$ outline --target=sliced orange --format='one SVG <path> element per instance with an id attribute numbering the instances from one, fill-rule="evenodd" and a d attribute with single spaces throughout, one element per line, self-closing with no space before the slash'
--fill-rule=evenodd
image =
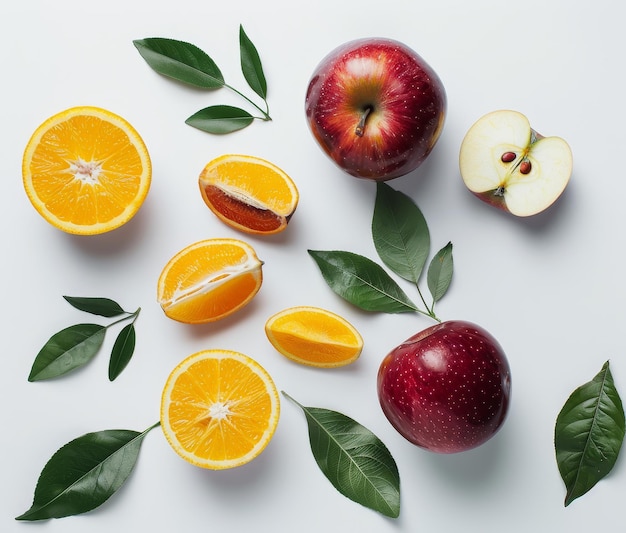
<path id="1" fill-rule="evenodd" d="M 81 106 L 68 109 L 49 118 L 36 129 L 27 144 L 22 161 L 23 184 L 29 199 L 41 216 L 54 226 L 68 233 L 85 235 L 102 233 L 113 230 L 124 224 L 134 216 L 144 201 L 151 183 L 151 162 L 146 146 L 137 131 L 123 118 L 107 110 L 89 106 Z"/>
<path id="2" fill-rule="evenodd" d="M 279 419 L 280 405 L 277 389 L 271 377 L 261 365 L 250 357 L 240 353 L 226 350 L 206 350 L 191 355 L 178 364 L 168 377 L 162 395 L 160 415 L 161 426 L 169 443 L 180 456 L 194 465 L 211 469 L 225 469 L 239 466 L 249 462 L 263 451 L 273 436 Z"/>
<path id="3" fill-rule="evenodd" d="M 318 367 L 340 367 L 354 362 L 359 356 L 363 347 L 363 340 L 357 329 L 339 315 L 320 308 L 307 306 L 300 306 L 286 309 L 274 315 L 267 320 L 265 327 L 266 334 L 271 344 L 282 354 L 293 361 L 303 364 Z"/>
<path id="4" fill-rule="evenodd" d="M 233 154 L 227 154 L 213 160 L 206 165 L 199 177 L 199 186 L 203 200 L 215 215 L 228 225 L 246 233 L 255 234 L 275 234 L 285 229 L 298 204 L 299 194 L 294 182 L 283 170 L 266 160 L 253 156 Z"/>
<path id="5" fill-rule="evenodd" d="M 235 239 L 208 239 L 189 245 L 170 259 L 162 271 L 158 281 L 157 292 L 157 299 L 166 315 L 175 320 L 190 324 L 216 321 L 235 312 L 247 304 L 258 292 L 262 283 L 262 264 L 253 248 L 245 242 Z"/>

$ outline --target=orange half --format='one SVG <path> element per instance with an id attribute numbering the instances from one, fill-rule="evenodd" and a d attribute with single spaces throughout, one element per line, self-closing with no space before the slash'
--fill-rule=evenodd
<path id="1" fill-rule="evenodd" d="M 294 182 L 284 171 L 271 162 L 254 156 L 234 154 L 227 154 L 210 161 L 199 175 L 199 185 L 202 198 L 211 211 L 226 224 L 238 230 L 252 234 L 275 234 L 285 229 L 298 204 L 299 194 Z"/>
<path id="2" fill-rule="evenodd" d="M 191 324 L 216 321 L 235 312 L 247 304 L 258 292 L 262 283 L 262 264 L 253 248 L 245 242 L 235 239 L 208 239 L 193 244 L 183 249 L 170 259 L 162 271 L 157 284 L 157 299 L 167 317 L 178 321 Z"/>
<path id="3" fill-rule="evenodd" d="M 52 225 L 68 233 L 86 235 L 103 233 L 115 229 L 124 224 L 134 216 L 144 202 L 151 183 L 151 162 L 146 146 L 137 131 L 123 118 L 109 111 L 97 107 L 81 106 L 68 109 L 49 118 L 36 129 L 27 144 L 22 161 L 23 185 L 30 201 L 40 215 Z"/>
<path id="4" fill-rule="evenodd" d="M 279 395 L 272 378 L 262 366 L 250 357 L 240 353 L 226 350 L 206 350 L 191 355 L 178 364 L 168 377 L 162 393 L 160 416 L 162 430 L 173 449 L 184 459 L 197 466 L 212 469 L 232 468 L 248 463 L 262 452 L 271 440 L 277 427 L 280 411 Z"/>
<path id="5" fill-rule="evenodd" d="M 267 337 L 276 350 L 291 360 L 303 364 L 317 367 L 328 368 L 344 366 L 353 362 L 359 357 L 363 347 L 363 339 L 357 330 L 341 316 L 321 308 L 306 306 L 299 306 L 286 309 L 274 315 L 267 320 L 265 327 Z"/>

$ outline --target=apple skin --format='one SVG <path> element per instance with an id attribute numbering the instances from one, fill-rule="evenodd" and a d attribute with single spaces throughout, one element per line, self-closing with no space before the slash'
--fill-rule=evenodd
<path id="1" fill-rule="evenodd" d="M 381 363 L 378 374 L 377 385 L 379 401 L 384 414 L 395 429 L 413 444 L 434 452 L 446 454 L 465 451 L 483 444 L 497 432 L 506 418 L 510 399 L 511 377 L 508 361 L 498 341 L 484 329 L 472 323 L 463 321 L 446 321 L 421 331 L 392 350 Z"/>
<path id="2" fill-rule="evenodd" d="M 400 42 L 382 38 L 364 38 L 345 43 L 328 54 L 316 68 L 309 82 L 305 102 L 306 118 L 313 135 L 323 150 L 342 169 L 355 177 L 381 181 L 390 180 L 407 174 L 416 169 L 431 152 L 441 133 L 445 119 L 447 99 L 443 84 L 432 68 L 415 52 Z M 361 135 L 357 134 L 357 128 L 364 114 L 368 113 Z"/>

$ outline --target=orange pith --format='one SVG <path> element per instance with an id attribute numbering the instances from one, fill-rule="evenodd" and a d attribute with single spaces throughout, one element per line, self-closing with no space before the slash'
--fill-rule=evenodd
<path id="1" fill-rule="evenodd" d="M 151 161 L 145 145 L 137 131 L 123 118 L 107 110 L 90 106 L 80 106 L 65 110 L 49 118 L 37 128 L 27 143 L 22 162 L 23 183 L 29 199 L 41 216 L 54 226 L 68 233 L 87 235 L 107 232 L 121 226 L 133 217 L 144 201 L 151 183 Z"/>
<path id="2" fill-rule="evenodd" d="M 199 186 L 203 200 L 213 213 L 225 223 L 243 232 L 254 234 L 273 234 L 284 230 L 295 210 L 299 199 L 298 191 L 293 181 L 283 170 L 266 160 L 253 156 L 234 154 L 226 154 L 211 161 L 206 165 L 199 177 Z"/>
<path id="3" fill-rule="evenodd" d="M 279 352 L 288 358 L 299 363 L 312 366 L 329 368 L 334 367 L 344 366 L 353 362 L 358 358 L 362 350 L 363 342 L 361 335 L 352 325 L 339 315 L 320 308 L 307 306 L 300 306 L 286 309 L 270 317 L 266 323 L 265 330 L 269 341 Z"/>
<path id="4" fill-rule="evenodd" d="M 249 462 L 260 454 L 272 438 L 278 422 L 280 411 L 279 396 L 272 378 L 258 362 L 246 355 L 228 350 L 205 350 L 191 355 L 177 365 L 168 378 L 162 394 L 160 418 L 163 431 L 169 443 L 180 456 L 194 465 L 211 469 L 224 469 L 239 466 Z"/>
<path id="5" fill-rule="evenodd" d="M 262 284 L 262 264 L 253 248 L 245 242 L 235 239 L 207 239 L 186 247 L 169 260 L 159 277 L 157 289 L 157 299 L 166 315 L 175 320 L 190 324 L 216 321 L 235 312 L 244 306 L 256 295 Z"/>

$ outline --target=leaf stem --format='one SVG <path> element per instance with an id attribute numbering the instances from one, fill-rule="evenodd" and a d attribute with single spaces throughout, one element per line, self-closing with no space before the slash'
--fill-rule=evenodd
<path id="1" fill-rule="evenodd" d="M 142 432 L 143 435 L 147 434 L 149 432 L 157 427 L 158 427 L 162 424 L 160 423 L 162 422 L 158 421 L 157 422 L 150 426 Z"/>
<path id="2" fill-rule="evenodd" d="M 269 114 L 269 106 L 267 100 L 264 100 L 265 105 L 266 109 L 265 111 L 260 107 L 253 101 L 244 94 L 236 89 L 230 85 L 224 82 L 223 86 L 229 89 L 237 94 L 243 98 L 263 114 L 263 117 L 255 117 L 255 118 L 266 121 L 271 121 L 272 119 Z"/>
<path id="3" fill-rule="evenodd" d="M 123 317 L 116 320 L 105 326 L 107 329 L 117 324 L 130 319 L 132 318 L 132 323 L 134 324 L 141 310 L 141 307 L 138 307 L 136 311 L 132 312 L 126 312 L 126 316 Z"/>
<path id="4" fill-rule="evenodd" d="M 435 304 L 434 300 L 432 306 L 428 306 L 428 305 L 418 284 L 416 283 L 415 285 L 420 298 L 423 304 L 426 309 L 426 311 L 417 310 L 421 313 L 427 316 L 440 323 L 441 323 L 441 319 L 438 318 L 434 312 L 434 306 Z"/>
<path id="5" fill-rule="evenodd" d="M 283 390 L 280 392 L 288 399 L 295 404 L 300 407 L 302 407 L 302 405 L 287 393 Z"/>

